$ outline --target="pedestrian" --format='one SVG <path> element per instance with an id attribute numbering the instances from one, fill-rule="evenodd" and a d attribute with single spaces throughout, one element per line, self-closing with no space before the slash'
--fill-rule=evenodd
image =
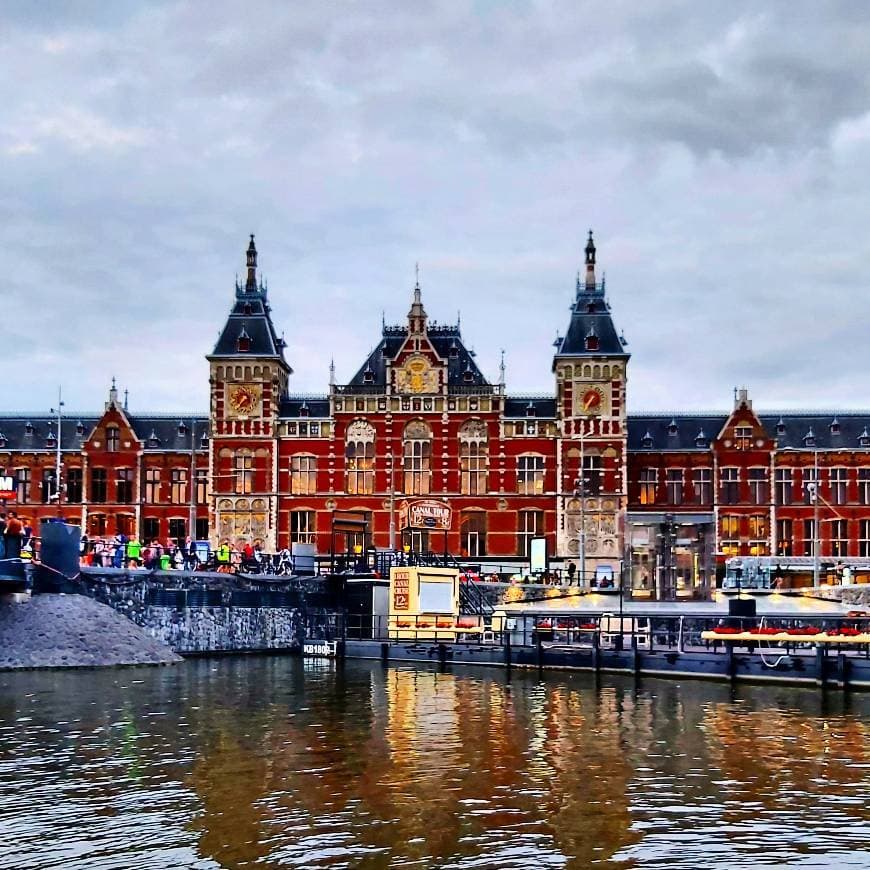
<path id="1" fill-rule="evenodd" d="M 10 510 L 7 515 L 6 524 L 4 532 L 5 554 L 5 559 L 16 559 L 20 558 L 22 541 L 23 527 L 21 522 L 18 518 L 16 512 Z"/>
<path id="2" fill-rule="evenodd" d="M 569 562 L 567 567 L 568 581 L 568 585 L 574 585 L 574 580 L 577 569 L 576 565 L 573 561 Z"/>
<path id="3" fill-rule="evenodd" d="M 5 512 L 0 512 L 0 559 L 5 558 L 5 540 L 6 518 Z"/>

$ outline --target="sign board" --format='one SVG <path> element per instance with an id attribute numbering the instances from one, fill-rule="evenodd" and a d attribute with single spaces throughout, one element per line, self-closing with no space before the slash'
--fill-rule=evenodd
<path id="1" fill-rule="evenodd" d="M 337 641 L 307 641 L 303 643 L 303 656 L 310 657 L 336 657 Z"/>
<path id="2" fill-rule="evenodd" d="M 447 503 L 432 499 L 422 499 L 404 503 L 401 507 L 402 528 L 450 531 L 452 523 L 452 509 Z"/>
<path id="3" fill-rule="evenodd" d="M 548 559 L 546 538 L 542 537 L 536 537 L 531 539 L 529 552 L 530 556 L 530 572 L 533 574 L 538 574 L 546 572 L 548 568 Z"/>
<path id="4" fill-rule="evenodd" d="M 410 602 L 409 598 L 411 571 L 407 569 L 394 569 L 391 578 L 393 593 L 392 607 L 393 611 L 408 611 Z"/>
<path id="5" fill-rule="evenodd" d="M 14 499 L 15 495 L 16 481 L 14 477 L 5 475 L 0 477 L 0 500 L 10 500 Z"/>

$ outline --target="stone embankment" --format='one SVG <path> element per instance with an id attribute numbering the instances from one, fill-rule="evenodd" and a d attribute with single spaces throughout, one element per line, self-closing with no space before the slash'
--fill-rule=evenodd
<path id="1" fill-rule="evenodd" d="M 0 603 L 0 669 L 82 667 L 169 664 L 181 661 L 181 657 L 150 635 L 148 631 L 106 605 L 82 595 L 45 594 L 35 596 L 25 603 Z"/>
<path id="2" fill-rule="evenodd" d="M 838 601 L 847 606 L 853 607 L 859 610 L 870 609 L 870 583 L 852 586 L 838 587 L 821 587 L 807 592 L 807 596 L 829 600 Z"/>

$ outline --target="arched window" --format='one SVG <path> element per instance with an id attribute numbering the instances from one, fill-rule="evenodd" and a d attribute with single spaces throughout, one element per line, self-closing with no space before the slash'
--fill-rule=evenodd
<path id="1" fill-rule="evenodd" d="M 247 449 L 240 449 L 235 454 L 233 460 L 233 491 L 240 494 L 252 493 L 253 489 L 253 455 L 251 451 Z"/>
<path id="2" fill-rule="evenodd" d="M 345 453 L 346 459 L 346 491 L 351 494 L 371 494 L 374 490 L 375 429 L 364 420 L 356 420 L 347 428 Z"/>
<path id="3" fill-rule="evenodd" d="M 425 495 L 430 493 L 431 487 L 431 459 L 432 437 L 431 429 L 425 421 L 416 420 L 411 422 L 405 427 L 403 452 L 404 468 L 404 493 L 411 495 Z"/>
<path id="4" fill-rule="evenodd" d="M 469 420 L 460 427 L 459 434 L 460 446 L 461 494 L 476 495 L 485 493 L 487 489 L 487 468 L 488 448 L 486 423 L 479 420 Z"/>

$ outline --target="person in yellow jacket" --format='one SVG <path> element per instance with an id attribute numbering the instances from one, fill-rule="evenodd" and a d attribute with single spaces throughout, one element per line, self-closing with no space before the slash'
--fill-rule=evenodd
<path id="1" fill-rule="evenodd" d="M 128 568 L 137 568 L 141 556 L 141 543 L 134 537 L 127 541 L 125 555 Z"/>
<path id="2" fill-rule="evenodd" d="M 231 549 L 228 542 L 224 539 L 219 546 L 216 553 L 217 570 L 221 572 L 229 572 L 231 556 Z"/>

